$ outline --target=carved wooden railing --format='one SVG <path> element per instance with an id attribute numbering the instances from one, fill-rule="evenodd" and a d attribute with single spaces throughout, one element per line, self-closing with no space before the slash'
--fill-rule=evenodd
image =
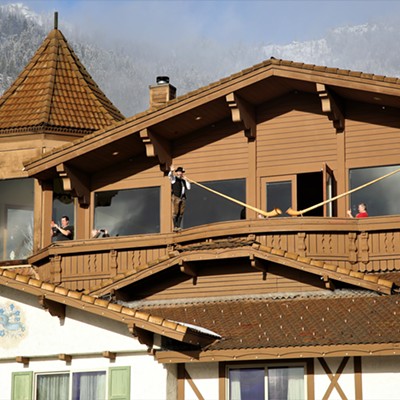
<path id="1" fill-rule="evenodd" d="M 211 224 L 184 230 L 180 233 L 158 234 L 82 240 L 56 243 L 36 253 L 29 259 L 30 263 L 37 267 L 41 279 L 55 283 L 61 283 L 68 288 L 80 290 L 104 284 L 118 274 L 131 273 L 148 267 L 152 261 L 161 259 L 177 245 L 193 243 L 224 238 L 246 238 L 250 235 L 262 244 L 315 259 L 323 260 L 336 265 L 364 272 L 382 272 L 400 270 L 400 225 L 397 216 L 360 219 L 323 218 L 312 217 L 280 218 L 261 220 L 245 220 Z"/>

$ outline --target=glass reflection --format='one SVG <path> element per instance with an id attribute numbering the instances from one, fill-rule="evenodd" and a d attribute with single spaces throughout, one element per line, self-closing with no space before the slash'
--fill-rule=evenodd
<path id="1" fill-rule="evenodd" d="M 278 208 L 284 211 L 291 207 L 292 203 L 292 186 L 291 181 L 284 181 L 280 182 L 270 182 L 266 184 L 267 210 L 273 210 L 274 208 Z M 278 217 L 285 217 L 285 214 L 282 214 Z"/>
<path id="2" fill-rule="evenodd" d="M 210 192 L 194 184 L 188 193 L 185 213 L 183 219 L 183 226 L 187 228 L 199 225 L 217 222 L 242 219 L 245 219 L 245 208 L 218 195 Z M 235 179 L 233 180 L 224 180 L 220 181 L 200 182 L 205 186 L 242 202 L 246 202 L 246 183 L 245 179 Z"/>
<path id="3" fill-rule="evenodd" d="M 95 193 L 95 204 L 94 217 L 96 229 L 106 229 L 111 236 L 118 236 L 149 233 L 156 233 L 160 231 L 160 187 L 142 188 L 99 192 Z"/>
<path id="4" fill-rule="evenodd" d="M 24 260 L 32 254 L 33 246 L 33 208 L 34 190 L 33 179 L 14 179 L 0 182 L 0 254 L 1 260 Z"/>
<path id="5" fill-rule="evenodd" d="M 351 194 L 350 200 L 352 215 L 358 214 L 357 207 L 359 203 L 366 203 L 369 216 L 390 215 L 400 214 L 400 204 L 397 199 L 400 197 L 400 172 L 364 188 Z M 399 168 L 400 166 L 395 166 L 373 167 L 368 168 L 352 169 L 349 174 L 350 186 L 350 190 L 382 176 Z"/>

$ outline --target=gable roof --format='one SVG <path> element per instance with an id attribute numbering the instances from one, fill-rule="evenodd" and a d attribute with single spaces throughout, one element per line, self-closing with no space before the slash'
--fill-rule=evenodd
<path id="1" fill-rule="evenodd" d="M 128 271 L 113 278 L 108 285 L 92 288 L 91 295 L 101 296 L 122 288 L 130 284 L 141 280 L 179 264 L 186 262 L 200 262 L 236 258 L 258 259 L 271 262 L 319 276 L 327 281 L 331 280 L 345 283 L 380 293 L 390 294 L 396 286 L 393 281 L 377 276 L 355 271 L 327 263 L 323 261 L 301 256 L 297 254 L 263 245 L 253 240 L 231 239 L 224 239 L 211 242 L 189 244 L 185 246 L 177 246 L 175 250 L 158 259 L 149 262 L 138 270 Z"/>
<path id="2" fill-rule="evenodd" d="M 158 334 L 172 339 L 193 345 L 200 346 L 206 345 L 220 338 L 220 336 L 210 331 L 206 331 L 200 327 L 184 324 L 141 311 L 132 309 L 115 303 L 79 292 L 71 290 L 36 279 L 30 276 L 18 274 L 9 270 L 0 268 L 0 286 L 4 286 L 39 297 L 43 306 L 51 311 L 51 302 L 57 303 L 63 306 L 68 306 L 88 312 L 102 317 L 107 318 L 126 324 L 131 334 L 140 336 L 138 331 L 143 330 Z"/>
<path id="3" fill-rule="evenodd" d="M 29 175 L 35 175 L 51 169 L 56 165 L 67 161 L 81 170 L 95 171 L 99 164 L 103 168 L 139 153 L 145 153 L 145 147 L 140 137 L 140 130 L 148 129 L 163 138 L 169 140 L 195 132 L 230 118 L 231 112 L 225 96 L 234 93 L 250 105 L 256 107 L 275 98 L 298 91 L 317 95 L 316 83 L 325 85 L 339 97 L 384 106 L 400 107 L 400 79 L 340 69 L 299 63 L 271 58 L 261 63 L 170 101 L 166 105 L 135 115 L 118 124 L 96 132 L 57 149 L 29 162 L 25 166 Z M 118 157 L 104 157 L 105 154 L 112 154 L 119 150 Z M 130 138 L 128 148 L 126 142 Z"/>
<path id="4" fill-rule="evenodd" d="M 36 130 L 58 132 L 64 132 L 89 133 L 108 126 L 124 118 L 120 111 L 113 105 L 99 88 L 79 60 L 63 35 L 58 29 L 53 29 L 45 39 L 33 57 L 12 85 L 3 95 L 0 99 L 0 133 L 29 131 Z"/>

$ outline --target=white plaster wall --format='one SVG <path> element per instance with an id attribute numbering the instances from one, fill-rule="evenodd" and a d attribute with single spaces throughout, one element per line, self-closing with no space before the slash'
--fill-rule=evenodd
<path id="1" fill-rule="evenodd" d="M 355 399 L 355 385 L 353 359 L 351 356 L 338 380 L 338 383 L 346 396 L 348 400 Z M 316 358 L 314 363 L 315 373 L 314 381 L 315 389 L 315 399 L 322 399 L 330 385 L 331 381 L 325 371 L 322 367 L 319 361 Z M 339 357 L 340 358 L 325 358 L 326 361 L 333 375 L 336 375 L 336 372 L 343 358 Z M 333 400 L 341 400 L 342 398 L 335 388 L 328 399 Z"/>
<path id="2" fill-rule="evenodd" d="M 111 361 L 105 358 L 100 357 L 80 358 L 72 359 L 70 364 L 57 360 L 38 360 L 30 361 L 29 366 L 25 367 L 21 364 L 13 362 L 0 362 L 0 400 L 9 400 L 11 397 L 11 376 L 12 372 L 30 371 L 37 373 L 43 372 L 84 371 L 107 370 L 111 367 L 122 366 L 131 366 L 131 400 L 152 400 L 159 399 L 176 400 L 173 398 L 168 398 L 167 393 L 167 371 L 162 364 L 158 364 L 150 355 L 140 355 L 118 356 L 115 361 Z"/>
<path id="3" fill-rule="evenodd" d="M 219 379 L 218 378 L 218 362 L 214 363 L 203 363 L 185 364 L 185 369 L 189 374 L 197 388 L 200 392 L 204 399 L 211 400 L 218 400 Z M 185 383 L 185 400 L 198 400 L 197 396 L 186 380 Z"/>
<path id="4" fill-rule="evenodd" d="M 387 356 L 385 357 L 362 357 L 362 374 L 363 396 L 363 400 L 400 400 L 400 356 Z"/>
<path id="5" fill-rule="evenodd" d="M 63 353 L 82 353 L 101 352 L 106 350 L 115 351 L 133 350 L 138 351 L 146 351 L 146 346 L 140 344 L 129 332 L 125 324 L 114 321 L 79 310 L 67 307 L 65 321 L 60 321 L 59 317 L 53 317 L 38 304 L 37 297 L 7 288 L 1 287 L 0 298 L 0 309 L 9 310 L 10 303 L 20 310 L 21 321 L 25 329 L 18 337 L 11 331 L 0 337 L 0 344 L 1 358 L 20 356 L 30 356 L 47 355 Z M 0 323 L 0 331 L 4 328 Z"/>

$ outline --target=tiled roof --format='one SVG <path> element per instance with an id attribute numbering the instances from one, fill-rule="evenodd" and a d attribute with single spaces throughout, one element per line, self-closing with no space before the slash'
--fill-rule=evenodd
<path id="1" fill-rule="evenodd" d="M 103 128 L 123 119 L 124 117 L 99 88 L 76 56 L 63 35 L 58 29 L 54 29 L 48 35 L 31 60 L 12 85 L 0 99 L 0 132 L 32 130 L 33 129 L 47 129 L 87 133 Z"/>
<path id="2" fill-rule="evenodd" d="M 219 335 L 206 331 L 200 327 L 194 327 L 179 323 L 179 322 L 127 307 L 102 299 L 39 280 L 27 275 L 22 275 L 6 269 L 0 269 L 0 286 L 4 286 L 37 296 L 43 296 L 43 298 L 68 306 L 83 310 L 91 313 L 122 322 L 135 328 L 135 327 L 188 343 L 197 345 L 211 342 L 217 339 Z"/>
<path id="3" fill-rule="evenodd" d="M 142 307 L 144 311 L 188 323 L 199 325 L 221 335 L 223 339 L 209 346 L 207 350 L 218 350 L 310 346 L 398 343 L 400 339 L 400 297 L 396 295 L 390 296 L 363 296 L 292 299 L 278 299 L 219 301 L 188 304 Z"/>

